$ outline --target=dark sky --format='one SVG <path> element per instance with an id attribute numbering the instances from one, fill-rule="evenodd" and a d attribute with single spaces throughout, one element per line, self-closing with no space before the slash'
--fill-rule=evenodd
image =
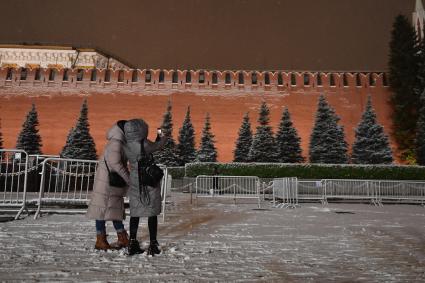
<path id="1" fill-rule="evenodd" d="M 0 43 L 29 43 L 62 44 L 83 47 L 97 47 L 130 63 L 139 68 L 222 69 L 293 70 L 387 70 L 389 37 L 393 21 L 397 14 L 402 13 L 411 18 L 415 4 L 414 0 L 193 0 L 67 0 L 1 0 Z"/>

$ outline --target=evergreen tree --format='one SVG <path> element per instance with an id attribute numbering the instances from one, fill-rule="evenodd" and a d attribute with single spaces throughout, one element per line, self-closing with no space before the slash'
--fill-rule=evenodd
<path id="1" fill-rule="evenodd" d="M 67 143 L 62 151 L 61 156 L 68 158 L 75 159 L 96 160 L 97 158 L 96 150 L 94 141 L 89 131 L 88 113 L 87 100 L 84 100 L 80 112 L 80 116 L 74 129 L 71 129 L 67 139 Z"/>
<path id="2" fill-rule="evenodd" d="M 422 93 L 425 89 L 425 37 L 423 37 L 421 41 L 420 41 L 418 45 L 417 60 L 418 73 L 417 74 L 417 83 L 415 89 L 415 95 L 418 97 L 420 102 Z"/>
<path id="3" fill-rule="evenodd" d="M 195 133 L 194 128 L 191 121 L 190 112 L 190 106 L 189 106 L 182 126 L 179 131 L 179 135 L 178 139 L 179 143 L 177 146 L 177 151 L 180 158 L 180 164 L 183 165 L 187 163 L 194 162 L 196 158 L 195 139 Z"/>
<path id="4" fill-rule="evenodd" d="M 416 158 L 417 164 L 421 165 L 425 165 L 425 88 L 421 96 L 421 106 L 418 120 L 417 124 L 416 145 Z"/>
<path id="5" fill-rule="evenodd" d="M 297 131 L 293 126 L 290 115 L 289 111 L 285 106 L 282 116 L 278 131 L 276 136 L 277 150 L 277 161 L 284 163 L 295 163 L 305 161 L 301 154 L 300 138 L 298 135 Z"/>
<path id="6" fill-rule="evenodd" d="M 414 145 L 416 125 L 418 115 L 419 95 L 414 90 L 417 85 L 418 65 L 418 48 L 417 44 L 416 33 L 410 22 L 406 16 L 398 15 L 394 23 L 391 37 L 390 48 L 389 73 L 389 80 L 392 91 L 391 101 L 394 112 L 392 116 L 393 122 L 393 134 L 400 150 L 402 159 L 405 159 L 414 152 Z"/>
<path id="7" fill-rule="evenodd" d="M 73 142 L 74 138 L 73 136 L 74 134 L 74 127 L 72 127 L 69 132 L 67 138 L 66 143 L 61 152 L 60 155 L 62 157 L 71 156 L 73 156 L 76 155 L 71 152 L 73 149 L 71 145 L 75 142 Z"/>
<path id="8" fill-rule="evenodd" d="M 217 160 L 217 151 L 214 144 L 215 143 L 214 138 L 214 136 L 211 131 L 211 126 L 209 113 L 206 114 L 204 129 L 203 127 L 200 147 L 199 151 L 197 153 L 197 161 L 202 162 L 216 162 Z"/>
<path id="9" fill-rule="evenodd" d="M 425 165 L 425 38 L 424 36 L 420 44 L 420 49 L 418 53 L 419 63 L 418 68 L 419 68 L 418 73 L 418 80 L 417 85 L 415 89 L 415 93 L 420 96 L 420 107 L 419 114 L 416 126 L 415 150 L 416 156 L 416 163 L 420 165 Z"/>
<path id="10" fill-rule="evenodd" d="M 168 100 L 167 109 L 163 116 L 163 121 L 161 126 L 163 133 L 166 138 L 166 141 L 163 148 L 155 153 L 155 157 L 158 163 L 163 164 L 167 166 L 179 166 L 179 158 L 177 154 L 175 140 L 174 142 L 173 134 L 172 109 L 171 101 Z"/>
<path id="11" fill-rule="evenodd" d="M 234 162 L 247 162 L 249 161 L 248 156 L 249 152 L 252 142 L 252 133 L 251 126 L 249 118 L 249 114 L 248 112 L 244 115 L 242 124 L 239 130 L 239 134 L 238 138 L 236 142 L 236 147 L 234 151 Z"/>
<path id="12" fill-rule="evenodd" d="M 390 149 L 388 138 L 384 132 L 382 126 L 377 122 L 376 115 L 371 102 L 371 98 L 369 95 L 364 114 L 363 112 L 362 118 L 355 131 L 355 140 L 353 144 L 352 158 L 352 162 L 358 164 L 382 164 L 391 163 L 393 160 L 391 148 Z"/>
<path id="13" fill-rule="evenodd" d="M 249 153 L 249 160 L 253 162 L 276 162 L 276 153 L 277 149 L 271 126 L 269 126 L 269 117 L 270 111 L 265 102 L 263 102 L 260 108 L 259 117 L 258 121 L 259 125 L 257 126 L 256 130 Z"/>
<path id="14" fill-rule="evenodd" d="M 25 151 L 29 154 L 42 154 L 41 149 L 42 144 L 41 141 L 41 136 L 39 135 L 39 131 L 37 127 L 39 126 L 38 115 L 34 104 L 32 104 L 32 108 L 27 115 L 26 120 L 23 125 L 20 133 L 18 137 L 17 142 L 16 148 L 21 149 Z"/>
<path id="15" fill-rule="evenodd" d="M 322 94 L 319 98 L 318 107 L 316 114 L 315 123 L 310 139 L 309 150 L 310 163 L 329 163 L 336 164 L 348 162 L 347 151 L 347 144 L 344 138 L 345 138 L 343 127 L 338 125 L 339 118 L 333 109 L 327 102 L 324 96 Z"/>

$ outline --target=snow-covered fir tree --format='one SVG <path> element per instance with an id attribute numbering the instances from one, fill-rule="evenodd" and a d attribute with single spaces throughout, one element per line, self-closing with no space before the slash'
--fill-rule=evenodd
<path id="1" fill-rule="evenodd" d="M 62 150 L 60 154 L 61 157 L 71 156 L 75 155 L 71 152 L 73 149 L 71 146 L 73 143 L 74 127 L 72 127 L 69 132 L 67 136 L 66 142 L 65 145 Z"/>
<path id="2" fill-rule="evenodd" d="M 251 125 L 249 117 L 249 113 L 248 112 L 244 115 L 243 120 L 241 126 L 239 130 L 238 138 L 236 142 L 236 146 L 234 152 L 234 162 L 247 162 L 249 161 L 248 154 L 249 156 L 249 152 L 252 142 L 252 138 L 253 140 L 252 134 Z"/>
<path id="3" fill-rule="evenodd" d="M 39 127 L 38 114 L 36 108 L 34 104 L 32 104 L 32 107 L 28 114 L 20 132 L 17 141 L 16 148 L 26 151 L 29 154 L 42 154 L 41 149 L 42 144 L 41 141 L 41 137 L 39 134 L 38 125 Z"/>
<path id="4" fill-rule="evenodd" d="M 195 131 L 191 121 L 190 110 L 190 105 L 187 110 L 185 118 L 182 126 L 179 131 L 177 150 L 178 155 L 180 158 L 180 165 L 183 165 L 187 163 L 194 162 L 196 158 L 195 139 Z"/>
<path id="5" fill-rule="evenodd" d="M 277 149 L 271 126 L 269 124 L 269 117 L 270 111 L 268 107 L 264 101 L 261 105 L 259 115 L 258 121 L 259 125 L 257 126 L 256 130 L 249 153 L 249 161 L 254 162 L 276 162 L 276 153 Z"/>
<path id="6" fill-rule="evenodd" d="M 347 149 L 347 144 L 345 140 L 344 128 L 338 124 L 339 118 L 331 106 L 327 102 L 324 96 L 322 94 L 319 98 L 318 107 L 316 114 L 314 127 L 310 138 L 309 151 L 309 159 L 311 163 L 328 163 L 339 164 L 348 162 Z"/>
<path id="7" fill-rule="evenodd" d="M 203 128 L 200 147 L 198 152 L 197 153 L 197 161 L 202 162 L 216 162 L 217 160 L 217 152 L 216 148 L 214 144 L 215 143 L 214 136 L 211 131 L 211 130 L 210 116 L 208 112 L 206 115 L 204 128 Z"/>
<path id="8" fill-rule="evenodd" d="M 67 149 L 61 153 L 62 157 L 75 159 L 96 160 L 97 158 L 96 149 L 95 145 L 94 140 L 90 134 L 89 128 L 88 115 L 88 111 L 87 100 L 84 100 L 81 109 L 79 118 L 76 125 L 70 132 L 67 139 L 67 143 L 63 149 Z"/>
<path id="9" fill-rule="evenodd" d="M 276 135 L 277 153 L 277 161 L 284 163 L 296 163 L 304 161 L 304 159 L 301 154 L 300 138 L 298 135 L 297 131 L 294 127 L 292 122 L 288 108 L 285 107 L 283 112 L 278 131 Z"/>
<path id="10" fill-rule="evenodd" d="M 421 95 L 421 106 L 419 114 L 419 116 L 417 124 L 416 143 L 416 158 L 417 164 L 421 165 L 425 165 L 425 88 Z"/>
<path id="11" fill-rule="evenodd" d="M 158 163 L 163 164 L 167 166 L 179 166 L 179 157 L 177 154 L 176 144 L 173 135 L 172 109 L 171 101 L 168 101 L 167 107 L 166 111 L 163 116 L 163 120 L 161 128 L 165 137 L 166 137 L 166 141 L 163 148 L 155 153 L 155 158 Z"/>
<path id="12" fill-rule="evenodd" d="M 369 95 L 365 110 L 362 116 L 362 118 L 355 131 L 355 140 L 353 144 L 352 156 L 351 159 L 354 164 L 387 164 L 393 161 L 392 153 L 387 135 L 385 134 L 382 126 L 377 121 L 376 115 L 371 102 L 371 98 Z"/>

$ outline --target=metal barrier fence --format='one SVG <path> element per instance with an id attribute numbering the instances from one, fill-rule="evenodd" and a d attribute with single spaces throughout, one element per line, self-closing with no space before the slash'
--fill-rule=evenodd
<path id="1" fill-rule="evenodd" d="M 195 187 L 196 179 L 197 178 L 191 177 L 182 177 L 184 178 L 174 179 L 173 177 L 172 182 L 170 189 L 181 192 L 190 192 L 192 187 L 193 188 Z"/>
<path id="2" fill-rule="evenodd" d="M 28 155 L 24 150 L 10 149 L 0 149 L 0 207 L 16 208 L 20 208 L 15 217 L 16 220 L 25 209 L 26 211 L 26 193 L 28 169 Z"/>
<path id="3" fill-rule="evenodd" d="M 335 179 L 326 179 L 321 181 L 324 188 L 326 202 L 330 199 L 358 200 L 370 200 L 370 202 L 376 205 L 380 205 L 380 197 L 379 199 L 380 191 L 380 181 L 374 180 L 357 180 Z M 400 183 L 401 181 L 397 181 Z"/>
<path id="4" fill-rule="evenodd" d="M 385 201 L 412 202 L 420 203 L 423 205 L 425 202 L 425 182 L 411 181 L 378 181 L 379 185 L 378 192 L 378 200 L 380 204 Z"/>
<path id="5" fill-rule="evenodd" d="M 32 203 L 37 201 L 38 200 L 37 196 L 39 191 L 41 175 L 42 167 L 42 162 L 47 158 L 56 158 L 60 157 L 57 155 L 29 155 L 28 169 L 27 174 L 28 174 L 27 179 L 27 190 L 26 188 L 27 196 L 27 200 L 31 202 Z"/>
<path id="6" fill-rule="evenodd" d="M 283 208 L 295 208 L 299 206 L 298 201 L 298 181 L 296 177 L 292 177 L 288 178 L 277 178 L 273 180 L 273 206 Z M 281 203 L 277 203 L 276 199 L 281 199 L 282 201 Z"/>
<path id="7" fill-rule="evenodd" d="M 96 171 L 97 171 L 98 161 L 88 160 L 69 159 L 57 158 L 46 158 L 42 163 L 42 167 L 37 210 L 33 219 L 37 219 L 40 214 L 43 205 L 54 205 L 58 206 L 69 205 L 88 205 L 93 187 Z M 168 189 L 171 184 L 171 179 L 165 166 L 161 166 L 164 172 L 164 176 L 161 182 L 162 212 L 162 218 L 165 222 L 165 216 L 166 200 Z M 125 202 L 128 203 L 128 198 L 124 198 Z"/>
<path id="8" fill-rule="evenodd" d="M 250 198 L 258 200 L 258 207 L 261 207 L 260 200 L 260 181 L 258 177 L 252 176 L 208 176 L 202 175 L 196 177 L 195 194 L 195 198 L 204 197 L 231 198 L 233 198 L 235 203 L 237 198 Z"/>
<path id="9" fill-rule="evenodd" d="M 170 190 L 182 192 L 190 193 L 190 202 L 192 205 L 193 201 L 193 195 L 196 182 L 196 178 L 190 177 L 184 177 L 180 179 L 173 179 L 170 188 L 169 186 Z"/>
<path id="10" fill-rule="evenodd" d="M 54 155 L 31 155 L 23 150 L 13 149 L 0 149 L 0 207 L 5 208 L 20 208 L 16 214 L 15 219 L 19 218 L 23 211 L 28 211 L 28 205 L 36 202 L 35 195 L 31 196 L 31 192 L 38 192 L 39 188 L 41 163 L 45 158 L 54 157 Z"/>
<path id="11" fill-rule="evenodd" d="M 357 201 L 368 201 L 377 206 L 382 206 L 382 202 L 419 203 L 425 205 L 425 182 L 397 180 L 359 180 L 337 179 L 324 179 L 322 180 L 297 180 L 298 200 L 308 201 L 313 200 L 318 200 L 325 204 L 330 200 Z M 264 184 L 263 192 L 270 189 L 270 185 Z M 287 196 L 279 197 L 285 199 Z M 273 189 L 277 186 L 274 183 Z"/>
<path id="12" fill-rule="evenodd" d="M 281 198 L 284 202 L 279 206 L 286 207 L 296 207 L 299 200 L 319 200 L 323 203 L 327 203 L 327 200 L 367 200 L 376 205 L 382 205 L 382 202 L 404 202 L 425 204 L 425 182 L 414 181 L 382 180 L 357 180 L 335 179 L 311 180 L 298 180 L 294 178 L 279 178 L 260 184 L 260 178 L 253 176 L 199 176 L 195 178 L 184 180 L 182 184 L 177 184 L 168 174 L 166 166 L 161 166 L 165 173 L 161 185 L 162 207 L 164 221 L 167 194 L 172 185 L 178 187 L 184 191 L 190 191 L 192 201 L 192 188 L 195 187 L 196 198 L 204 197 L 233 198 L 236 204 L 236 198 L 250 198 L 257 199 L 260 208 L 261 195 L 264 201 L 266 194 L 273 195 L 273 201 L 276 206 L 276 198 Z M 64 159 L 47 155 L 28 155 L 24 150 L 10 149 L 1 149 L 0 154 L 0 208 L 15 208 L 19 210 L 15 217 L 16 220 L 23 211 L 28 211 L 29 203 L 38 203 L 35 218 L 39 216 L 42 206 L 48 204 L 60 205 L 81 204 L 87 205 L 94 181 L 98 161 Z M 38 191 L 38 198 L 31 199 L 30 191 Z"/>
<path id="13" fill-rule="evenodd" d="M 42 168 L 38 203 L 38 207 L 34 219 L 38 217 L 41 211 L 42 204 L 88 204 L 89 198 L 89 194 L 93 186 L 95 174 L 97 169 L 98 161 L 88 160 L 53 158 L 47 158 L 42 163 Z"/>
<path id="14" fill-rule="evenodd" d="M 164 166 L 160 165 L 164 172 L 164 174 L 163 178 L 161 182 L 161 190 L 162 208 L 161 212 L 162 216 L 162 221 L 165 222 L 166 206 L 166 199 L 170 188 L 172 183 L 172 176 L 168 174 L 168 170 L 166 166 Z"/>
<path id="15" fill-rule="evenodd" d="M 263 181 L 262 184 L 260 191 L 262 201 L 264 201 L 267 199 L 273 198 L 273 181 Z"/>
<path id="16" fill-rule="evenodd" d="M 322 204 L 326 203 L 326 199 L 325 190 L 321 180 L 298 180 L 298 196 L 299 200 L 316 200 L 322 202 Z"/>

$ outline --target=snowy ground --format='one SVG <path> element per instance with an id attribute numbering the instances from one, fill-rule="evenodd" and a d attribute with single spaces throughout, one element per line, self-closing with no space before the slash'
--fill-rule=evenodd
<path id="1" fill-rule="evenodd" d="M 314 203 L 306 203 L 294 210 L 272 208 L 268 203 L 264 205 L 265 210 L 257 210 L 255 203 L 234 204 L 230 201 L 223 200 L 213 201 L 201 200 L 197 206 L 189 206 L 188 195 L 174 193 L 166 223 L 160 225 L 159 239 L 164 251 L 160 256 L 150 257 L 143 255 L 128 257 L 119 251 L 101 252 L 94 250 L 94 223 L 85 219 L 83 215 L 45 215 L 36 221 L 29 217 L 23 220 L 0 223 L 0 242 L 3 247 L 0 251 L 0 281 L 112 281 L 225 281 L 260 282 L 425 282 L 425 207 L 406 205 L 389 205 L 379 208 L 364 204 L 330 204 L 324 207 Z M 142 241 L 146 244 L 147 232 L 144 225 L 140 234 Z M 113 230 L 108 226 L 110 242 L 116 239 Z"/>

